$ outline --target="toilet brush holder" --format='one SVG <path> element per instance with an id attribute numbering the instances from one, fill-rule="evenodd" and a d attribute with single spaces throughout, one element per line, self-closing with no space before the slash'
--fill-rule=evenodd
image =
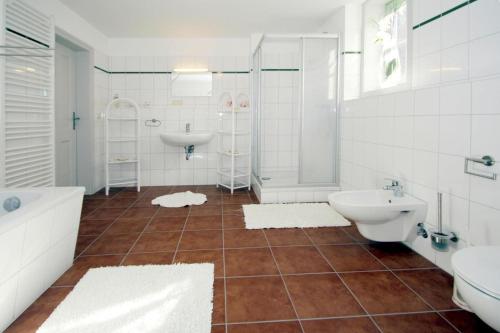
<path id="1" fill-rule="evenodd" d="M 438 230 L 431 230 L 431 243 L 433 248 L 438 251 L 443 252 L 448 251 L 450 242 L 457 242 L 458 239 L 455 233 L 447 230 L 443 229 L 442 222 L 442 193 L 438 192 L 437 196 L 438 220 Z"/>
<path id="2" fill-rule="evenodd" d="M 447 252 L 449 249 L 450 242 L 457 243 L 458 239 L 455 233 L 447 230 L 431 230 L 431 243 L 433 248 L 438 251 L 443 252 Z"/>

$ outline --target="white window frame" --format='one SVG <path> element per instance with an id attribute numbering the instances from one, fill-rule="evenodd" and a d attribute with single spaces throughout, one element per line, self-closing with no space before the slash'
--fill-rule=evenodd
<path id="1" fill-rule="evenodd" d="M 365 50 L 366 36 L 365 32 L 366 28 L 366 22 L 365 18 L 367 3 L 374 0 L 366 0 L 362 6 L 362 30 L 361 34 L 362 48 L 361 71 L 361 97 L 366 97 L 384 94 L 388 94 L 408 90 L 412 87 L 413 73 L 413 0 L 407 0 L 407 41 L 407 58 L 406 81 L 391 87 L 366 90 L 366 85 L 365 81 L 366 77 L 365 71 L 366 63 L 366 54 Z"/>

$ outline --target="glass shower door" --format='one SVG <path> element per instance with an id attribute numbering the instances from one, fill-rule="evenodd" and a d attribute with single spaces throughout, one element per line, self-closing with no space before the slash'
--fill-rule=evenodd
<path id="1" fill-rule="evenodd" d="M 338 39 L 332 38 L 302 38 L 302 87 L 301 126 L 300 132 L 299 183 L 304 184 L 332 184 L 336 182 L 337 166 L 337 114 L 338 84 Z"/>

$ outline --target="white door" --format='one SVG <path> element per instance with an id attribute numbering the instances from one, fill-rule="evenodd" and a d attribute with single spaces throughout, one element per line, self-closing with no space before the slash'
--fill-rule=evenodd
<path id="1" fill-rule="evenodd" d="M 59 43 L 56 44 L 55 71 L 55 111 L 56 163 L 56 186 L 73 186 L 77 185 L 76 136 L 77 122 L 76 83 L 75 85 L 76 71 L 76 52 Z"/>

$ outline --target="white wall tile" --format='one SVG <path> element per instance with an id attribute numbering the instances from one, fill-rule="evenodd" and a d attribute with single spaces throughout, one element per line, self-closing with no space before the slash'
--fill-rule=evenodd
<path id="1" fill-rule="evenodd" d="M 462 84 L 453 85 L 445 86 L 441 87 L 440 92 L 440 114 L 443 115 L 471 114 L 471 83 L 464 83 Z"/>
<path id="2" fill-rule="evenodd" d="M 469 74 L 469 46 L 468 42 L 463 44 L 457 45 L 442 51 L 441 64 L 441 78 L 442 82 L 446 82 L 464 80 L 468 78 Z"/>
<path id="3" fill-rule="evenodd" d="M 470 116 L 460 115 L 456 116 L 440 116 L 439 143 L 439 151 L 443 153 L 464 156 L 468 156 L 470 152 L 470 131 L 471 123 Z"/>
<path id="4" fill-rule="evenodd" d="M 500 57 L 497 56 L 500 52 L 500 33 L 475 40 L 470 43 L 470 72 L 471 78 L 479 78 L 479 77 L 492 75 L 500 73 Z"/>
<path id="5" fill-rule="evenodd" d="M 474 245 L 500 245 L 500 222 L 500 211 L 495 209 L 480 205 L 473 202 L 472 201 L 470 209 L 470 242 Z"/>
<path id="6" fill-rule="evenodd" d="M 439 147 L 438 143 L 439 133 L 439 116 L 416 116 L 414 119 L 414 147 L 418 149 L 435 152 L 437 152 Z"/>
<path id="7" fill-rule="evenodd" d="M 485 80 L 474 82 L 472 84 L 472 114 L 500 114 L 500 94 L 498 93 L 500 90 L 500 78 L 494 78 L 496 79 Z"/>
<path id="8" fill-rule="evenodd" d="M 470 38 L 474 39 L 482 37 L 499 32 L 500 32 L 500 20 L 497 19 L 500 15 L 500 3 L 496 0 L 480 0 L 482 1 L 477 1 L 469 5 L 470 8 L 471 22 Z"/>

